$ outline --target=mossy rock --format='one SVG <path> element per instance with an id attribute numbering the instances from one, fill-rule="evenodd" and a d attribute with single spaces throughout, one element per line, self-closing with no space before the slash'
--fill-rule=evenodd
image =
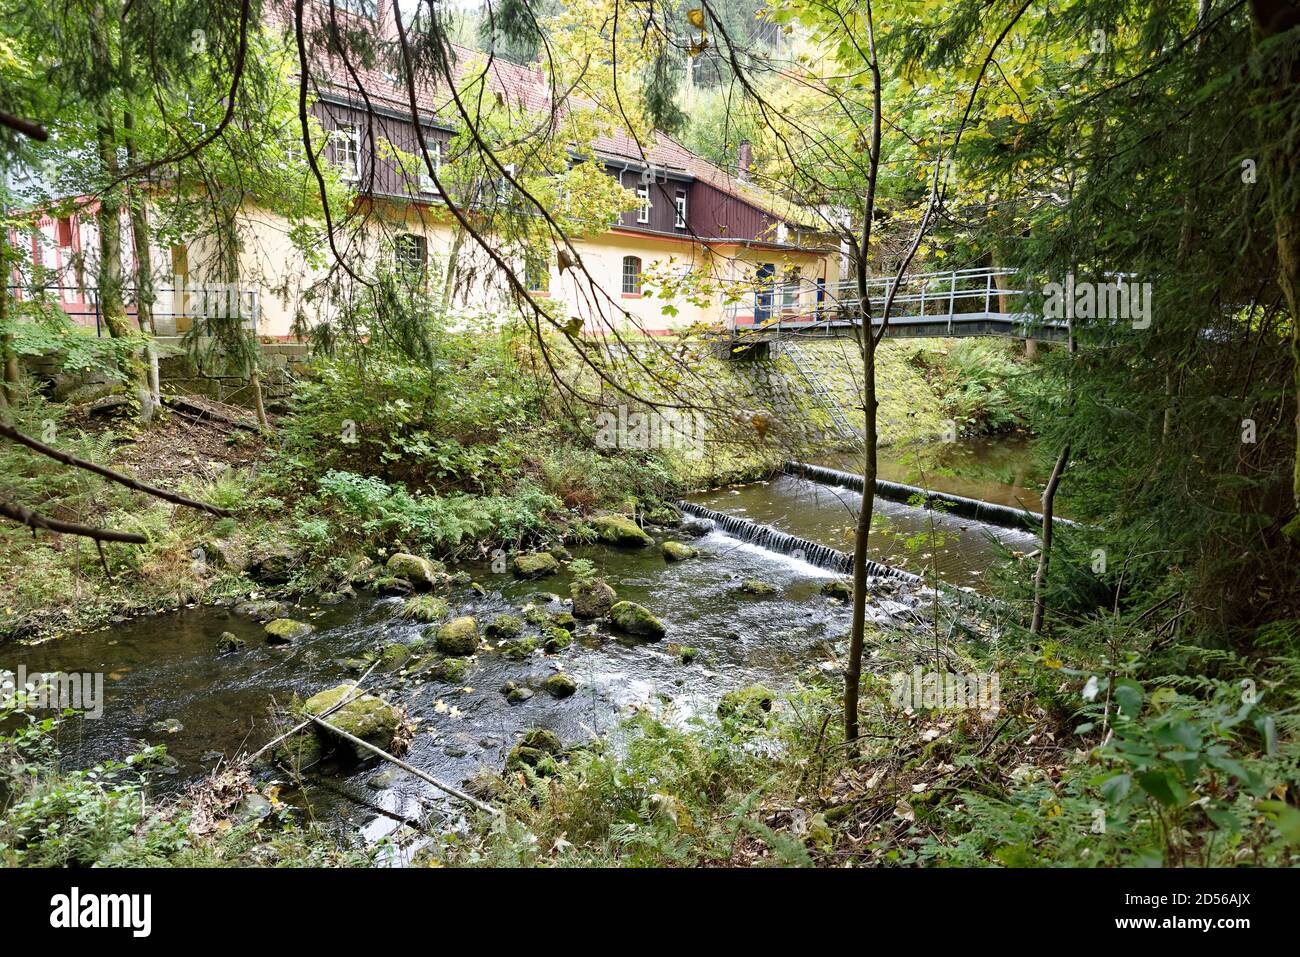
<path id="1" fill-rule="evenodd" d="M 499 689 L 505 697 L 508 704 L 519 704 L 530 700 L 534 695 L 532 690 L 513 681 L 508 681 Z"/>
<path id="2" fill-rule="evenodd" d="M 385 566 L 389 576 L 405 579 L 411 583 L 413 587 L 421 591 L 428 591 L 448 583 L 449 578 L 443 565 L 437 562 L 407 553 L 398 552 L 390 556 Z"/>
<path id="3" fill-rule="evenodd" d="M 538 649 L 538 640 L 533 637 L 524 637 L 507 642 L 498 647 L 499 652 L 505 657 L 512 660 L 522 660 L 531 656 Z"/>
<path id="4" fill-rule="evenodd" d="M 728 692 L 721 697 L 717 710 L 719 717 L 755 721 L 762 721 L 767 713 L 771 710 L 776 693 L 761 684 L 754 684 Z"/>
<path id="5" fill-rule="evenodd" d="M 544 630 L 544 651 L 549 654 L 554 654 L 569 647 L 573 641 L 572 633 L 568 629 L 556 626 L 550 626 Z"/>
<path id="6" fill-rule="evenodd" d="M 242 639 L 230 632 L 222 632 L 217 642 L 216 651 L 218 655 L 224 655 L 234 653 L 243 650 L 246 646 L 246 642 Z"/>
<path id="7" fill-rule="evenodd" d="M 406 645 L 394 642 L 384 645 L 379 654 L 379 669 L 386 672 L 396 671 L 403 667 L 411 657 L 411 651 Z"/>
<path id="8" fill-rule="evenodd" d="M 517 637 L 522 633 L 523 623 L 518 617 L 507 614 L 502 614 L 496 616 L 484 629 L 486 636 L 493 639 L 502 640 L 509 640 Z"/>
<path id="9" fill-rule="evenodd" d="M 396 737 L 406 718 L 402 710 L 373 695 L 363 694 L 325 717 L 326 722 L 376 747 L 391 751 Z M 352 695 L 354 691 L 352 684 L 344 684 L 314 695 L 301 706 L 304 714 L 320 714 Z M 338 738 L 337 744 L 345 751 L 352 754 L 360 761 L 373 756 L 371 752 L 343 738 Z"/>
<path id="10" fill-rule="evenodd" d="M 411 594 L 414 588 L 411 582 L 403 578 L 392 576 L 385 576 L 373 580 L 367 587 L 372 591 L 379 594 L 389 596 L 403 596 Z"/>
<path id="11" fill-rule="evenodd" d="M 645 512 L 645 518 L 648 523 L 662 527 L 673 527 L 679 525 L 682 520 L 682 513 L 676 507 L 664 504 Z"/>
<path id="12" fill-rule="evenodd" d="M 558 754 L 563 751 L 563 746 L 559 737 L 551 730 L 540 728 L 532 728 L 525 732 L 519 743 L 522 746 L 549 753 Z"/>
<path id="13" fill-rule="evenodd" d="M 296 640 L 311 634 L 315 629 L 309 624 L 286 618 L 278 618 L 269 622 L 263 627 L 269 644 L 289 644 Z"/>
<path id="14" fill-rule="evenodd" d="M 747 579 L 741 583 L 737 590 L 740 593 L 753 596 L 766 597 L 777 594 L 779 590 L 775 585 L 755 579 Z"/>
<path id="15" fill-rule="evenodd" d="M 318 605 L 327 607 L 337 605 L 342 603 L 352 596 L 350 591 L 327 591 L 319 593 L 316 600 Z"/>
<path id="16" fill-rule="evenodd" d="M 553 774 L 557 769 L 554 756 L 545 751 L 517 744 L 508 754 L 505 764 L 505 771 L 517 771 L 526 767 L 541 775 Z"/>
<path id="17" fill-rule="evenodd" d="M 548 622 L 548 614 L 542 609 L 535 607 L 527 607 L 523 613 L 523 618 L 526 623 L 538 627 L 542 627 Z"/>
<path id="18" fill-rule="evenodd" d="M 546 552 L 539 552 L 520 555 L 515 558 L 512 565 L 512 570 L 515 576 L 522 579 L 530 580 L 537 579 L 557 574 L 562 569 L 556 557 Z"/>
<path id="19" fill-rule="evenodd" d="M 852 597 L 852 582 L 844 579 L 833 579 L 823 583 L 820 589 L 820 593 L 825 596 L 845 601 L 850 601 Z"/>
<path id="20" fill-rule="evenodd" d="M 406 618 L 426 623 L 439 622 L 446 618 L 449 613 L 449 605 L 446 599 L 427 594 L 407 598 L 404 603 L 401 614 Z"/>
<path id="21" fill-rule="evenodd" d="M 301 774 L 320 762 L 324 749 L 319 736 L 309 728 L 282 741 L 272 749 L 271 756 L 275 763 L 291 774 Z"/>
<path id="22" fill-rule="evenodd" d="M 617 592 L 601 579 L 571 583 L 570 590 L 573 600 L 573 615 L 577 618 L 590 620 L 602 617 L 608 613 L 617 599 Z"/>
<path id="23" fill-rule="evenodd" d="M 667 649 L 669 653 L 675 656 L 680 660 L 682 664 L 691 664 L 699 655 L 699 649 L 691 646 L 687 646 L 676 644 L 670 644 Z"/>
<path id="24" fill-rule="evenodd" d="M 600 542 L 612 545 L 622 546 L 645 547 L 653 544 L 653 538 L 643 530 L 632 520 L 624 516 L 616 515 L 603 515 L 594 517 L 588 521 Z"/>
<path id="25" fill-rule="evenodd" d="M 549 626 L 561 628 L 572 631 L 576 627 L 577 621 L 572 613 L 565 611 L 550 614 L 546 621 Z"/>
<path id="26" fill-rule="evenodd" d="M 665 559 L 670 562 L 684 561 L 698 556 L 698 550 L 693 547 L 677 541 L 668 540 L 662 543 L 661 549 Z"/>
<path id="27" fill-rule="evenodd" d="M 479 636 L 476 620 L 470 616 L 463 616 L 446 623 L 437 628 L 434 638 L 436 649 L 449 656 L 456 657 L 471 655 L 476 652 L 479 644 Z"/>
<path id="28" fill-rule="evenodd" d="M 234 612 L 263 622 L 284 617 L 289 610 L 289 606 L 282 602 L 274 600 L 250 600 L 238 603 L 234 607 Z"/>
<path id="29" fill-rule="evenodd" d="M 639 604 L 628 601 L 620 601 L 613 605 L 609 612 L 609 617 L 616 628 L 625 633 L 657 640 L 663 637 L 666 632 L 665 626 L 654 614 Z"/>
<path id="30" fill-rule="evenodd" d="M 470 659 L 461 657 L 448 657 L 439 662 L 433 669 L 432 674 L 437 680 L 452 684 L 463 684 L 464 681 L 472 666 Z"/>
<path id="31" fill-rule="evenodd" d="M 284 584 L 288 582 L 294 570 L 300 562 L 302 553 L 300 549 L 288 544 L 264 544 L 251 551 L 247 568 L 247 575 L 255 581 L 271 584 Z"/>
<path id="32" fill-rule="evenodd" d="M 568 675 L 561 673 L 549 675 L 542 683 L 541 688 L 556 699 L 564 699 L 574 694 L 578 687 L 576 681 Z"/>

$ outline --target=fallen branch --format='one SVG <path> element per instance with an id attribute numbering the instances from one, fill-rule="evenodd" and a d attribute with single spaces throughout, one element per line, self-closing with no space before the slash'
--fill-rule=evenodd
<path id="1" fill-rule="evenodd" d="M 0 423 L 0 434 L 61 463 L 89 471 L 129 488 L 179 505 L 209 512 L 220 517 L 227 517 L 233 515 L 230 510 L 194 500 L 166 490 L 142 483 L 126 475 L 77 457 L 45 444 L 4 423 Z M 129 539 L 104 539 L 125 541 Z M 145 540 L 140 536 L 139 544 Z"/>
<path id="2" fill-rule="evenodd" d="M 48 140 L 49 135 L 46 129 L 40 124 L 15 115 L 5 110 L 0 110 L 0 124 L 16 131 L 28 137 L 42 142 Z"/>
<path id="3" fill-rule="evenodd" d="M 312 715 L 288 731 L 269 742 L 253 754 L 243 759 L 243 763 L 250 763 L 278 744 L 309 726 L 315 719 L 328 716 L 352 701 L 361 684 L 380 663 L 380 658 L 376 660 L 353 684 L 352 687 L 340 701 L 323 711 L 318 715 Z"/>
<path id="4" fill-rule="evenodd" d="M 367 750 L 412 774 L 450 795 L 494 816 L 502 816 L 501 811 L 439 781 L 423 771 L 377 747 L 319 718 L 313 718 L 317 725 L 353 744 Z"/>
<path id="5" fill-rule="evenodd" d="M 35 530 L 42 529 L 58 533 L 75 535 L 92 539 L 98 543 L 103 541 L 137 544 L 144 544 L 148 541 L 145 536 L 137 533 L 122 532 L 53 519 L 11 502 L 0 500 L 0 514 Z"/>

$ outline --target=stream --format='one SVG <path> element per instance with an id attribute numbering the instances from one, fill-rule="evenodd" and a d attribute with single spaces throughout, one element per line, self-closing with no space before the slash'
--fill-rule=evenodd
<path id="1" fill-rule="evenodd" d="M 657 548 L 626 550 L 596 546 L 572 549 L 575 557 L 589 558 L 622 598 L 643 604 L 666 623 L 667 637 L 653 643 L 617 636 L 601 625 L 579 623 L 573 645 L 557 653 L 513 660 L 493 651 L 481 651 L 461 686 L 374 673 L 365 685 L 406 708 L 419 725 L 405 760 L 448 783 L 458 784 L 484 769 L 498 771 L 523 730 L 537 726 L 554 731 L 567 746 L 608 732 L 630 713 L 645 709 L 675 721 L 712 713 L 723 692 L 756 682 L 786 688 L 808 669 L 839 670 L 831 642 L 848 629 L 848 607 L 817 592 L 832 573 L 803 561 L 750 545 L 714 529 L 689 542 L 701 552 L 697 559 L 668 564 Z M 30 646 L 0 646 L 0 669 L 104 674 L 104 718 L 64 721 L 59 742 L 66 765 L 80 767 L 125 757 L 146 744 L 165 744 L 174 766 L 153 785 L 156 792 L 176 791 L 205 774 L 223 758 L 254 751 L 275 735 L 272 708 L 356 678 L 347 662 L 390 642 L 411 643 L 426 626 L 400 618 L 401 599 L 365 594 L 326 608 L 305 600 L 290 616 L 312 623 L 315 632 L 287 646 L 267 645 L 261 624 L 226 607 L 203 606 L 138 618 L 103 631 Z M 878 536 L 874 559 L 977 588 L 983 573 L 1005 550 L 1030 551 L 1035 536 L 877 499 L 877 518 L 890 534 Z M 432 811 L 439 826 L 454 827 L 460 811 L 430 786 L 406 772 L 370 763 L 330 779 L 333 787 L 292 794 L 289 799 L 370 844 L 401 826 L 395 817 L 420 818 Z M 716 490 L 692 500 L 838 548 L 850 547 L 856 493 L 783 475 L 770 481 Z M 497 614 L 521 615 L 530 604 L 545 612 L 565 611 L 569 571 L 531 583 L 493 572 L 486 564 L 465 564 L 485 593 L 459 586 L 449 595 L 453 616 L 474 615 L 481 628 Z M 925 588 L 891 581 L 869 610 L 877 620 L 913 618 L 910 607 L 924 603 Z M 500 688 L 508 681 L 534 687 L 558 669 L 577 680 L 577 693 L 559 701 L 539 689 L 528 701 L 510 705 Z M 1010 504 L 1033 499 L 1032 489 L 986 477 L 964 479 L 950 490 Z M 217 656 L 214 645 L 226 630 L 248 642 L 238 653 Z M 742 594 L 738 587 L 744 579 L 759 579 L 778 588 L 770 597 Z M 676 645 L 698 648 L 698 658 L 684 665 Z M 657 542 L 682 536 L 672 529 L 651 529 Z M 891 464 L 897 479 L 909 481 L 902 464 Z"/>

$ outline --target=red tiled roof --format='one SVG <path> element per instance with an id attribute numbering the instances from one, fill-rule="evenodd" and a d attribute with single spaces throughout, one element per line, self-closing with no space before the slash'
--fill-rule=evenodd
<path id="1" fill-rule="evenodd" d="M 595 138 L 590 147 L 600 156 L 639 164 L 648 163 L 698 179 L 728 195 L 786 221 L 816 228 L 821 224 L 805 210 L 771 192 L 741 180 L 692 151 L 662 131 L 654 131 L 652 140 L 642 143 L 611 118 L 606 133 Z M 505 107 L 535 116 L 553 108 L 551 92 L 543 71 L 487 55 L 467 47 L 455 46 L 453 69 L 461 85 L 486 72 L 489 90 L 503 98 Z M 313 77 L 319 89 L 359 104 L 367 98 L 375 105 L 409 114 L 409 94 L 404 79 L 378 63 L 369 67 L 353 62 L 350 69 L 339 56 L 316 54 L 319 69 Z M 416 103 L 422 114 L 449 122 L 456 116 L 449 92 L 440 89 L 427 72 L 416 76 Z M 304 27 L 308 33 L 329 23 L 330 7 L 325 3 L 309 0 L 304 9 Z M 287 30 L 293 30 L 292 0 L 287 0 L 279 7 L 273 7 L 269 19 Z M 573 95 L 558 105 L 561 113 L 569 108 L 600 109 L 595 102 Z M 386 4 L 380 4 L 380 29 L 395 38 L 395 27 L 387 19 L 391 14 Z M 336 2 L 335 17 L 345 30 L 350 16 Z"/>

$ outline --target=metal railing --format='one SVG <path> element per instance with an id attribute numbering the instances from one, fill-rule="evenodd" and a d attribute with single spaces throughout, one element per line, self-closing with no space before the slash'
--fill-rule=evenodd
<path id="1" fill-rule="evenodd" d="M 855 279 L 826 284 L 804 279 L 787 283 L 751 279 L 729 283 L 724 290 L 724 319 L 728 331 L 759 328 L 779 332 L 787 327 L 807 333 L 834 323 L 861 322 L 861 296 Z M 1025 291 L 1008 285 L 1016 270 L 1005 268 L 974 268 L 905 275 L 897 284 L 890 319 L 942 323 L 953 323 L 980 319 L 1021 317 Z M 875 326 L 880 324 L 884 306 L 896 281 L 895 276 L 869 278 L 865 288 Z"/>
<path id="2" fill-rule="evenodd" d="M 214 318 L 238 317 L 250 332 L 255 332 L 261 304 L 259 287 L 222 284 L 188 284 L 183 286 L 155 287 L 153 291 L 152 314 L 160 335 L 175 335 L 184 331 L 179 320 L 198 323 Z M 93 324 L 99 337 L 105 334 L 98 287 L 44 284 L 10 285 L 6 289 L 16 302 L 37 303 L 61 310 L 79 324 L 88 327 Z M 135 287 L 127 285 L 121 289 L 128 317 L 137 316 Z"/>

